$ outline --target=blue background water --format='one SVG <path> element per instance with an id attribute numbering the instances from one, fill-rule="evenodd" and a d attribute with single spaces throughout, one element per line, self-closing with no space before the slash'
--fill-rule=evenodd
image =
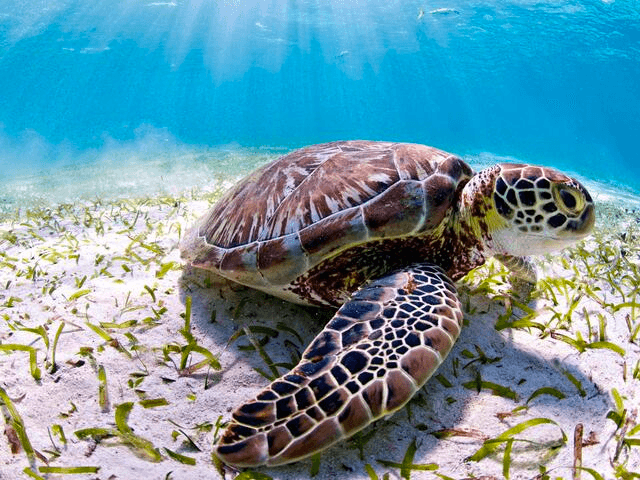
<path id="1" fill-rule="evenodd" d="M 153 155 L 183 150 L 185 146 L 292 147 L 338 139 L 367 138 L 425 143 L 467 156 L 484 152 L 550 165 L 640 189 L 640 162 L 637 143 L 640 130 L 640 3 L 636 1 L 478 1 L 308 0 L 304 1 L 124 0 L 51 0 L 47 2 L 0 0 L 0 177 L 14 177 L 48 167 L 91 161 L 118 147 L 118 162 L 127 162 L 126 150 Z"/>

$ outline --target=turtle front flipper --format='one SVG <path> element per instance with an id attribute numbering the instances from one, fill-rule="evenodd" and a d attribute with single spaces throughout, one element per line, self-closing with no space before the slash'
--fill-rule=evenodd
<path id="1" fill-rule="evenodd" d="M 495 257 L 506 267 L 511 271 L 512 275 L 510 281 L 512 288 L 512 292 L 520 299 L 528 303 L 531 298 L 531 294 L 535 289 L 537 281 L 537 272 L 534 264 L 529 257 L 525 257 L 506 255 L 496 255 Z"/>
<path id="2" fill-rule="evenodd" d="M 535 285 L 537 281 L 537 272 L 535 266 L 529 258 L 502 254 L 503 255 L 495 255 L 496 260 L 497 259 L 506 267 L 519 279 L 525 282 Z"/>
<path id="3" fill-rule="evenodd" d="M 453 283 L 439 267 L 428 265 L 415 265 L 371 282 L 353 294 L 306 350 L 300 362 L 292 371 L 275 381 L 254 399 L 238 408 L 216 448 L 216 454 L 225 463 L 241 467 L 284 464 L 302 459 L 354 434 L 376 420 L 401 409 L 438 367 L 449 352 L 461 329 L 463 314 Z"/>

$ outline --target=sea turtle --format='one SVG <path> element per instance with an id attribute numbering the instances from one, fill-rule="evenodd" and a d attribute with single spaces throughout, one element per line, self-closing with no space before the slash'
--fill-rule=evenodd
<path id="1" fill-rule="evenodd" d="M 187 232 L 181 244 L 182 257 L 196 267 L 212 270 L 227 279 L 302 304 L 340 308 L 303 354 L 300 364 L 237 409 L 215 449 L 222 462 L 240 467 L 284 464 L 302 459 L 356 433 L 370 423 L 401 408 L 441 364 L 461 331 L 463 312 L 453 283 L 493 255 L 512 269 L 517 276 L 535 283 L 535 270 L 525 256 L 558 250 L 588 236 L 595 222 L 594 205 L 588 192 L 579 182 L 555 170 L 529 165 L 501 163 L 476 173 L 460 158 L 435 148 L 414 144 L 362 141 L 345 141 L 307 147 L 282 157 L 251 174 L 228 192 Z"/>

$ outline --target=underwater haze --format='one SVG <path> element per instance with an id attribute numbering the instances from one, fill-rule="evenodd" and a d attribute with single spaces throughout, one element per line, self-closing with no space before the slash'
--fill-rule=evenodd
<path id="1" fill-rule="evenodd" d="M 638 139 L 640 128 L 640 2 L 627 0 L 543 1 L 488 1 L 208 0 L 93 0 L 0 0 L 0 186 L 4 202 L 11 202 L 9 190 L 42 191 L 56 183 L 83 184 L 87 191 L 107 191 L 111 186 L 133 194 L 143 190 L 143 182 L 196 184 L 206 178 L 244 173 L 268 157 L 299 146 L 342 139 L 371 139 L 424 143 L 474 159 L 488 161 L 501 157 L 548 165 L 635 190 L 640 190 Z"/>

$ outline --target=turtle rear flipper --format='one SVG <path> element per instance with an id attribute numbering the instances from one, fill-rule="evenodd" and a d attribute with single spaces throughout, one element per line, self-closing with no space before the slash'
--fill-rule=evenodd
<path id="1" fill-rule="evenodd" d="M 453 284 L 440 267 L 422 264 L 409 267 L 371 282 L 353 294 L 306 350 L 299 365 L 287 374 L 275 381 L 254 399 L 238 408 L 216 448 L 216 453 L 223 462 L 241 467 L 284 464 L 305 458 L 357 432 L 376 420 L 401 409 L 438 367 L 449 352 L 461 329 L 463 313 Z"/>

